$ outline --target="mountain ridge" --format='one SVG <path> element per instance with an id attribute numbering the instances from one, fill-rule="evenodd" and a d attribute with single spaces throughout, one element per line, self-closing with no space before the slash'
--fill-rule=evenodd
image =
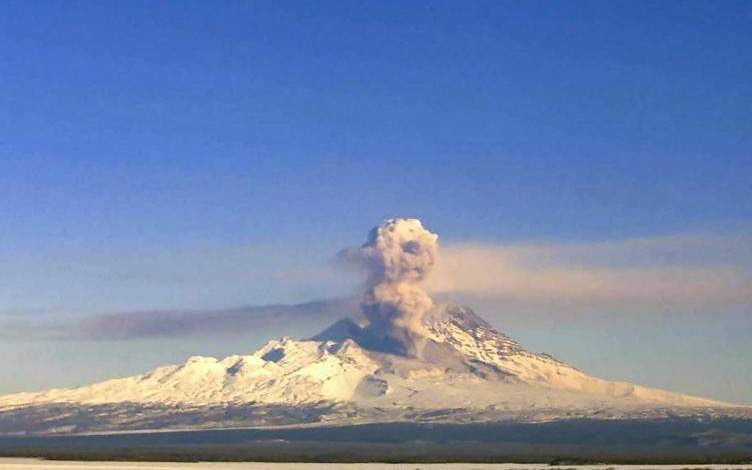
<path id="1" fill-rule="evenodd" d="M 303 341 L 287 337 L 269 341 L 254 353 L 220 358 L 193 356 L 182 364 L 160 367 L 147 373 L 76 388 L 0 396 L 0 424 L 4 415 L 23 416 L 26 410 L 41 410 L 44 417 L 52 410 L 64 414 L 73 409 L 97 409 L 107 431 L 121 430 L 123 410 L 136 407 L 141 414 L 160 413 L 160 426 L 169 428 L 171 415 L 185 411 L 200 417 L 203 410 L 222 408 L 257 411 L 262 408 L 312 410 L 301 422 L 338 423 L 424 420 L 446 422 L 469 422 L 493 420 L 525 422 L 558 420 L 576 417 L 618 419 L 638 417 L 732 415 L 752 418 L 752 408 L 620 382 L 597 379 L 549 355 L 529 352 L 513 339 L 499 332 L 469 308 L 450 304 L 437 304 L 423 322 L 428 335 L 420 358 L 397 353 L 389 342 L 351 319 L 342 319 L 312 338 Z M 286 413 L 284 419 L 264 418 L 265 425 L 291 424 Z M 222 416 L 212 418 L 212 423 L 222 427 Z"/>

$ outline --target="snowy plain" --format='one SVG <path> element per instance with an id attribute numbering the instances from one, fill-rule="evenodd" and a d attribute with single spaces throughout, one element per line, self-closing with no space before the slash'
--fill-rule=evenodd
<path id="1" fill-rule="evenodd" d="M 176 470 L 180 469 L 201 470 L 351 470 L 359 469 L 374 470 L 537 470 L 562 468 L 568 470 L 574 469 L 581 470 L 669 470 L 702 469 L 718 470 L 727 469 L 752 470 L 752 465 L 592 465 L 552 467 L 546 464 L 411 464 L 360 463 L 348 464 L 316 463 L 220 463 L 210 462 L 188 463 L 138 462 L 96 462 L 50 461 L 36 459 L 0 458 L 0 470 L 106 470 L 110 469 L 125 470 Z"/>

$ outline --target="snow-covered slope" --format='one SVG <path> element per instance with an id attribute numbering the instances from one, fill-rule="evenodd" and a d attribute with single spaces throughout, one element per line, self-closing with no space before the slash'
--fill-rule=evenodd
<path id="1" fill-rule="evenodd" d="M 0 408 L 9 405 L 69 402 L 85 404 L 97 404 L 127 402 L 202 405 L 230 402 L 267 404 L 272 403 L 296 404 L 326 401 L 345 401 L 350 399 L 360 382 L 379 367 L 360 347 L 350 340 L 341 343 L 293 340 L 289 338 L 271 341 L 252 355 L 233 355 L 220 360 L 211 357 L 193 356 L 181 365 L 161 367 L 142 375 L 112 380 L 75 389 L 54 389 L 39 393 L 21 393 L 0 398 Z"/>
<path id="2" fill-rule="evenodd" d="M 145 374 L 73 389 L 58 389 L 35 393 L 22 393 L 0 397 L 0 413 L 60 405 L 79 407 L 106 406 L 107 411 L 99 414 L 98 420 L 126 406 L 165 407 L 196 410 L 220 407 L 286 407 L 297 409 L 329 407 L 318 420 L 355 422 L 385 420 L 434 419 L 446 421 L 471 420 L 546 420 L 575 417 L 646 417 L 670 414 L 718 413 L 750 414 L 742 408 L 720 402 L 591 377 L 576 369 L 547 355 L 528 352 L 513 340 L 497 331 L 467 308 L 440 304 L 425 321 L 429 337 L 420 359 L 392 353 L 387 345 L 351 320 L 342 320 L 310 340 L 281 339 L 271 341 L 251 355 L 235 355 L 220 360 L 209 357 L 192 357 L 185 364 L 158 368 Z"/>
<path id="3" fill-rule="evenodd" d="M 148 373 L 77 388 L 0 396 L 0 435 L 102 432 L 315 424 L 346 424 L 393 421 L 462 423 L 480 421 L 534 422 L 578 418 L 616 419 L 629 418 L 658 418 L 678 416 L 752 418 L 752 409 L 593 377 L 547 355 L 528 352 L 515 341 L 498 332 L 467 308 L 450 305 L 437 305 L 423 323 L 428 336 L 419 358 L 396 353 L 392 342 L 345 318 L 310 340 L 283 339 L 270 341 L 254 354 L 217 359 L 210 357 L 193 357 L 181 365 L 161 367 Z"/>

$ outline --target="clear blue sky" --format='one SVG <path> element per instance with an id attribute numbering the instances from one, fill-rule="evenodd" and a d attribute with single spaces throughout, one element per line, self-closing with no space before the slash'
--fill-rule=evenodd
<path id="1" fill-rule="evenodd" d="M 751 2 L 389 2 L 48 2 L 5 1 L 0 8 L 0 271 L 0 318 L 29 318 L 153 307 L 207 307 L 319 298 L 342 293 L 331 279 L 291 288 L 259 282 L 245 290 L 239 277 L 203 291 L 176 274 L 182 268 L 236 274 L 228 251 L 248 246 L 283 256 L 287 267 L 324 262 L 339 248 L 362 240 L 367 229 L 390 215 L 418 216 L 448 241 L 517 242 L 587 242 L 692 233 L 724 233 L 749 229 L 752 216 L 752 8 Z M 681 322 L 686 343 L 671 337 L 673 326 L 641 326 L 649 335 L 625 328 L 610 351 L 613 332 L 579 324 L 567 326 L 576 342 L 556 339 L 558 330 L 519 326 L 518 333 L 587 369 L 599 366 L 578 344 L 594 343 L 613 364 L 610 375 L 752 403 L 749 358 L 752 354 L 738 326 L 752 330 L 748 306 L 738 306 Z M 645 336 L 645 349 L 656 348 L 681 372 L 667 384 L 648 358 L 634 363 L 620 356 L 635 334 Z M 722 343 L 726 352 L 707 365 L 720 385 L 692 383 L 691 355 L 716 356 Z M 44 358 L 94 347 L 34 343 Z M 256 255 L 239 274 L 268 273 L 273 262 Z M 2 379 L 0 392 L 57 383 Z M 165 270 L 156 284 L 138 267 L 127 267 L 133 258 L 149 259 L 149 272 Z M 5 342 L 0 348 L 20 359 L 30 346 Z M 709 334 L 707 350 L 696 351 L 697 335 Z M 135 352 L 126 369 L 144 369 Z M 178 263 L 176 252 L 193 254 Z M 165 359 L 151 349 L 151 362 Z"/>

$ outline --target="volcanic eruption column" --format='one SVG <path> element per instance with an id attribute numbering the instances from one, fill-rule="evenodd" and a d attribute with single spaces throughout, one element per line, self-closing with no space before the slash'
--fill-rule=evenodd
<path id="1" fill-rule="evenodd" d="M 420 287 L 420 282 L 424 280 L 436 262 L 438 246 L 438 236 L 424 228 L 419 219 L 390 219 L 372 229 L 366 243 L 349 254 L 365 267 L 368 275 L 362 305 L 363 312 L 369 322 L 368 329 L 373 333 L 396 342 L 402 347 L 405 354 L 419 357 L 425 344 L 427 333 L 423 324 L 423 319 L 433 306 L 433 302 L 429 295 Z"/>

